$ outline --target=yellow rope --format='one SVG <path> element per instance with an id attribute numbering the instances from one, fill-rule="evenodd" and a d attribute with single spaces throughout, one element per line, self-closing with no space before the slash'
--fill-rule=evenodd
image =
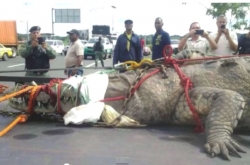
<path id="1" fill-rule="evenodd" d="M 144 64 L 152 65 L 153 61 L 149 59 L 144 59 L 139 63 L 138 63 L 134 61 L 127 61 L 122 64 L 127 65 L 129 64 L 130 65 L 128 69 L 127 67 L 127 70 L 133 70 L 137 68 L 141 68 Z"/>

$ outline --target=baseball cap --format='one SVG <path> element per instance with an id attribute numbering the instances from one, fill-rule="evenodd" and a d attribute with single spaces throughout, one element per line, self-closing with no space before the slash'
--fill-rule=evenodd
<path id="1" fill-rule="evenodd" d="M 67 34 L 75 34 L 79 36 L 80 35 L 78 31 L 79 30 L 73 29 L 72 30 L 67 32 Z"/>
<path id="2" fill-rule="evenodd" d="M 127 21 L 126 19 L 124 23 L 127 24 L 133 24 L 133 21 L 129 19 Z"/>

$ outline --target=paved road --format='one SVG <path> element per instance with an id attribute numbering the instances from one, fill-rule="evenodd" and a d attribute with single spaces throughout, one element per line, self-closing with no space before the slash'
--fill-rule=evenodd
<path id="1" fill-rule="evenodd" d="M 189 128 L 173 126 L 153 128 L 135 129 L 115 129 L 95 128 L 80 126 L 65 126 L 61 123 L 34 120 L 17 126 L 0 139 L 0 165 L 63 165 L 67 163 L 71 165 L 161 165 L 233 165 L 237 164 L 244 165 L 249 165 L 250 159 L 250 142 L 249 133 L 238 133 L 232 136 L 247 150 L 248 154 L 241 154 L 242 158 L 231 157 L 231 162 L 225 161 L 217 157 L 213 159 L 204 153 L 203 147 L 204 143 L 204 134 L 193 134 L 193 128 Z M 10 69 L 8 70 L 23 69 L 23 61 L 20 57 L 6 62 L 1 62 L 1 70 Z M 63 67 L 63 57 L 58 56 L 56 60 L 52 61 L 52 68 Z M 0 116 L 0 129 L 3 129 L 13 118 Z M 57 71 L 50 74 L 56 77 L 64 76 L 62 71 Z M 93 65 L 93 60 L 85 60 L 85 65 L 89 66 Z M 2 101 L 0 109 L 3 109 L 7 104 Z M 95 72 L 97 70 L 86 70 L 86 74 Z M 106 60 L 106 66 L 112 63 L 108 60 Z M 23 73 L 14 73 L 11 75 L 23 75 Z"/>
<path id="2" fill-rule="evenodd" d="M 12 70 L 10 71 L 17 70 L 24 70 L 24 59 L 19 56 L 18 57 L 11 59 L 7 60 L 9 61 L 4 61 L 0 60 L 0 70 Z M 56 59 L 52 60 L 51 61 L 51 67 L 52 69 L 57 68 L 63 68 L 64 66 L 64 56 L 58 55 Z M 61 77 L 59 78 L 65 77 L 63 70 L 61 71 L 50 71 L 50 73 L 51 77 L 55 77 L 56 78 Z M 0 76 L 4 75 L 13 76 L 24 76 L 25 74 L 25 72 L 17 72 L 15 73 L 12 72 L 8 73 L 0 73 Z M 90 58 L 91 59 L 84 60 L 84 66 L 87 67 L 94 67 L 95 65 L 95 61 Z M 93 73 L 99 71 L 99 69 L 85 69 L 85 75 Z M 106 67 L 111 66 L 112 66 L 112 59 L 108 59 L 104 61 Z M 1 84 L 8 85 L 14 86 L 14 83 L 12 82 L 1 82 Z M 101 67 L 101 65 L 99 62 L 98 67 Z"/>

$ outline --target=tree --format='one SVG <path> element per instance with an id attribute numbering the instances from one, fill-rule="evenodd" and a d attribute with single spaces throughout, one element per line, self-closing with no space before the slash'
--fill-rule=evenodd
<path id="1" fill-rule="evenodd" d="M 215 18 L 221 15 L 225 15 L 228 13 L 232 14 L 229 22 L 229 25 L 231 29 L 241 29 L 242 24 L 244 27 L 245 25 L 245 29 L 248 29 L 247 24 L 248 26 L 248 21 L 245 19 L 247 15 L 247 13 L 250 7 L 250 3 L 211 3 L 212 8 L 207 9 L 206 15 L 210 15 L 214 18 Z"/>

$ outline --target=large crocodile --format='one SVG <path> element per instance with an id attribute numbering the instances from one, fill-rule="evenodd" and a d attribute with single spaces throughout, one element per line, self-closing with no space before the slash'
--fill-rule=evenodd
<path id="1" fill-rule="evenodd" d="M 250 57 L 231 57 L 233 58 L 204 61 L 197 64 L 184 65 L 180 67 L 182 72 L 192 80 L 193 88 L 189 90 L 189 95 L 194 106 L 205 127 L 205 135 L 206 139 L 205 150 L 213 157 L 221 154 L 224 158 L 229 159 L 229 153 L 236 156 L 240 157 L 239 152 L 245 152 L 243 148 L 234 141 L 231 137 L 234 129 L 249 127 L 250 111 Z M 127 105 L 126 117 L 127 116 L 142 124 L 148 125 L 159 124 L 195 125 L 194 118 L 192 113 L 185 98 L 184 88 L 176 71 L 173 67 L 167 67 L 165 71 L 168 78 L 162 78 L 162 73 L 158 73 L 144 81 L 140 87 L 131 98 Z M 109 80 L 105 98 L 111 98 L 119 96 L 124 96 L 130 88 L 132 83 L 135 82 L 141 69 L 134 71 L 128 71 L 124 73 L 113 73 L 108 75 Z M 68 85 L 63 84 L 61 89 L 62 95 L 60 105 L 65 113 L 75 106 L 71 101 L 76 99 L 76 90 Z M 55 108 L 50 102 L 50 96 L 44 92 L 40 92 L 37 97 L 37 103 L 34 109 L 35 112 L 54 112 Z M 14 100 L 10 101 L 10 106 L 18 110 L 27 111 L 27 104 L 29 95 L 24 95 L 22 100 L 19 104 Z M 120 114 L 123 110 L 123 104 L 124 100 L 109 101 L 105 103 L 111 106 Z M 145 71 L 144 76 L 157 69 L 156 68 L 152 68 Z M 52 91 L 56 96 L 57 92 L 57 87 L 52 87 Z M 6 91 L 6 93 L 13 92 L 14 89 Z M 85 86 L 82 83 L 82 88 Z M 84 102 L 82 99 L 81 104 Z"/>

